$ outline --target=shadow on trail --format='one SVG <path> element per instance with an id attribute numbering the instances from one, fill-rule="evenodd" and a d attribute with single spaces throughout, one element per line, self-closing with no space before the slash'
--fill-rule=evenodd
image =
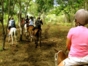
<path id="1" fill-rule="evenodd" d="M 23 36 L 23 41 L 18 42 L 18 47 L 14 48 L 16 47 L 10 47 L 8 42 L 5 43 L 7 43 L 6 46 L 7 50 L 1 52 L 0 55 L 0 65 L 3 66 L 55 66 L 54 63 L 54 55 L 55 53 L 54 48 L 63 49 L 64 49 L 65 45 L 66 36 L 68 31 L 66 27 L 64 28 L 60 27 L 57 25 L 54 26 L 50 25 L 50 27 L 45 26 L 44 28 L 46 29 L 42 30 L 43 31 L 42 36 L 42 42 L 41 40 L 42 45 L 41 47 L 35 48 L 35 44 L 33 40 L 33 42 L 31 42 L 28 40 Z M 0 42 L 2 38 L 1 36 L 0 40 Z"/>
<path id="2" fill-rule="evenodd" d="M 28 54 L 28 57 L 23 60 L 29 62 L 31 66 L 54 66 L 54 52 L 55 54 L 54 48 L 57 48 L 64 49 L 65 45 L 65 39 L 67 38 L 65 38 L 67 34 L 68 31 L 66 30 L 59 30 L 55 29 L 57 30 L 53 29 L 49 29 L 52 27 L 47 27 L 49 28 L 46 28 L 43 34 L 43 37 L 46 37 L 44 38 L 42 38 L 42 46 L 37 48 L 35 48 L 35 44 L 34 43 L 30 43 L 26 49 L 26 53 Z"/>
<path id="3" fill-rule="evenodd" d="M 42 46 L 37 48 L 35 48 L 35 44 L 33 42 L 29 44 L 27 48 L 26 49 L 26 53 L 28 53 L 28 57 L 23 60 L 26 61 L 30 63 L 31 65 L 32 66 L 42 66 L 40 65 L 47 66 L 55 66 L 53 65 L 54 61 L 51 60 L 53 60 L 54 52 L 52 48 L 54 47 L 56 43 L 52 41 L 51 42 L 49 41 L 42 41 Z"/>

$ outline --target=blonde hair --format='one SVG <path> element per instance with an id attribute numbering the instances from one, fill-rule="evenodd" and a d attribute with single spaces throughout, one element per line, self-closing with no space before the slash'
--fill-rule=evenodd
<path id="1" fill-rule="evenodd" d="M 76 12 L 75 17 L 75 19 L 77 23 L 79 23 L 81 25 L 86 25 L 88 21 L 88 11 L 84 9 L 80 9 Z"/>

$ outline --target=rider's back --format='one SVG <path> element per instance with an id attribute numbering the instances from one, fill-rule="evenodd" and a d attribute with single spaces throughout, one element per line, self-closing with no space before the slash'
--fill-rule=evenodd
<path id="1" fill-rule="evenodd" d="M 41 26 L 39 25 L 43 24 L 41 19 L 37 19 L 35 23 L 36 25 L 37 26 Z"/>
<path id="2" fill-rule="evenodd" d="M 11 27 L 15 27 L 15 21 L 13 20 L 11 20 Z"/>

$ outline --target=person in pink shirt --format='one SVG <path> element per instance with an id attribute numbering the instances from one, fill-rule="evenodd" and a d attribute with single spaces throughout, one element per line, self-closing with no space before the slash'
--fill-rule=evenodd
<path id="1" fill-rule="evenodd" d="M 67 36 L 66 46 L 69 51 L 68 56 L 66 59 L 61 62 L 58 66 L 76 66 L 81 65 L 88 64 L 88 27 L 87 29 L 86 25 L 88 22 L 88 11 L 84 9 L 80 9 L 76 12 L 75 17 L 75 23 L 76 27 L 71 28 L 68 33 Z"/>

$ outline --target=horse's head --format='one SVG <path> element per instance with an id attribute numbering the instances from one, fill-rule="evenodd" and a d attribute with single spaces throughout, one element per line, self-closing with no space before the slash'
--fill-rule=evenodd
<path id="1" fill-rule="evenodd" d="M 64 51 L 60 50 L 59 51 L 55 49 L 54 50 L 56 51 L 55 56 L 55 61 L 57 65 L 67 57 Z"/>

